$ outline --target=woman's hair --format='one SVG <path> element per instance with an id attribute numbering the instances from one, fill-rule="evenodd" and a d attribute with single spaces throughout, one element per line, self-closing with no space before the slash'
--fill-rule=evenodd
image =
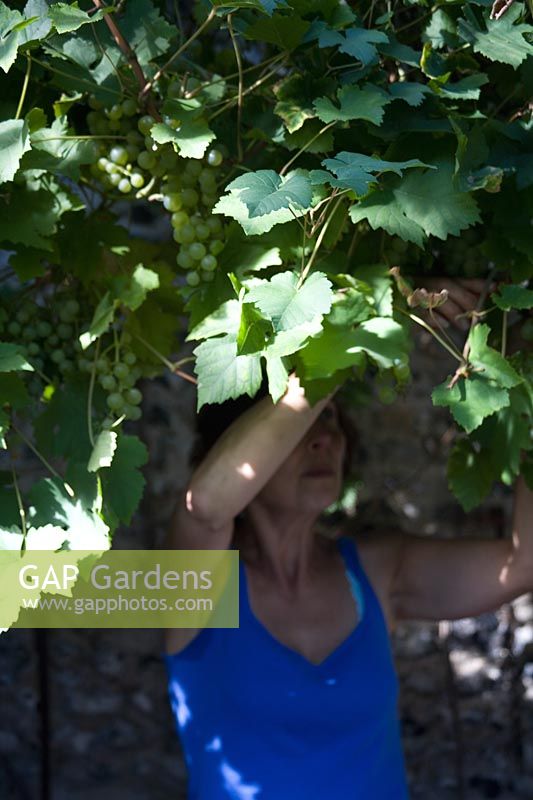
<path id="1" fill-rule="evenodd" d="M 220 404 L 204 405 L 196 417 L 196 437 L 189 460 L 190 465 L 193 469 L 200 464 L 215 443 L 224 432 L 234 421 L 259 401 L 268 395 L 268 382 L 264 379 L 259 390 L 255 396 L 251 398 L 246 394 L 233 400 L 228 400 Z M 354 424 L 347 413 L 337 399 L 335 399 L 340 426 L 346 438 L 346 454 L 343 469 L 343 477 L 346 483 L 354 474 L 354 469 L 360 464 L 362 452 L 359 435 Z"/>

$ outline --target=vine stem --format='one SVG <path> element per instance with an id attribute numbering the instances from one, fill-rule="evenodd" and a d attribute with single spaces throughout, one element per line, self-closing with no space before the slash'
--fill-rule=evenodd
<path id="1" fill-rule="evenodd" d="M 283 61 L 288 57 L 285 54 L 276 67 L 276 69 L 271 70 L 263 76 L 259 78 L 251 85 L 244 90 L 242 94 L 243 97 L 254 91 L 257 88 L 276 74 L 278 67 L 282 65 Z M 211 121 L 221 114 L 228 110 L 235 101 L 234 97 L 222 102 L 222 107 L 209 117 L 209 121 Z"/>
<path id="2" fill-rule="evenodd" d="M 27 534 L 26 519 L 26 515 L 18 483 L 16 472 L 13 463 L 13 459 L 11 455 L 11 469 L 19 513 L 21 521 L 21 525 L 23 540 L 23 549 Z"/>
<path id="3" fill-rule="evenodd" d="M 451 347 L 440 335 L 436 333 L 434 329 L 418 316 L 410 312 L 407 312 L 403 309 L 397 306 L 393 305 L 393 308 L 416 322 L 428 331 L 451 355 L 462 364 L 466 363 L 465 358 L 456 349 Z"/>
<path id="4" fill-rule="evenodd" d="M 203 31 L 211 22 L 216 15 L 216 7 L 213 7 L 207 17 L 197 30 L 191 35 L 156 73 L 150 81 L 146 82 L 140 93 L 139 98 L 142 100 L 145 95 L 150 92 L 153 86 L 171 65 L 190 45 Z"/>
<path id="5" fill-rule="evenodd" d="M 22 88 L 20 97 L 15 116 L 16 121 L 20 118 L 28 87 L 32 63 L 31 56 L 29 53 L 26 55 L 27 61 L 25 74 Z"/>
<path id="6" fill-rule="evenodd" d="M 149 350 L 173 373 L 196 385 L 197 381 L 194 377 L 186 373 L 179 369 L 179 366 L 195 359 L 192 357 L 186 357 L 174 363 L 169 360 L 148 342 L 139 334 L 132 333 L 133 337 L 139 341 Z"/>
<path id="7" fill-rule="evenodd" d="M 140 65 L 134 50 L 119 29 L 116 23 L 112 18 L 110 14 L 105 14 L 104 19 L 107 26 L 114 40 L 119 48 L 125 56 L 135 76 L 140 87 L 139 99 L 146 99 L 147 109 L 154 118 L 159 121 L 161 118 L 150 93 L 150 87 L 147 91 L 148 82 Z M 102 0 L 93 0 L 95 8 L 106 9 L 106 7 Z"/>
<path id="8" fill-rule="evenodd" d="M 501 354 L 504 358 L 506 354 L 507 344 L 507 321 L 508 311 L 503 309 L 502 320 L 502 333 Z"/>
<path id="9" fill-rule="evenodd" d="M 89 81 L 82 78 L 77 78 L 77 83 L 81 85 L 85 85 L 93 90 L 96 89 L 101 92 L 103 91 L 120 98 L 121 93 L 114 89 L 98 85 L 94 82 Z M 45 62 L 38 59 L 33 56 L 32 58 L 33 62 L 54 73 L 67 78 L 72 79 L 72 75 L 67 72 L 58 69 Z"/>
<path id="10" fill-rule="evenodd" d="M 262 66 L 264 68 L 276 61 L 280 60 L 286 56 L 285 52 L 274 56 L 258 64 L 255 64 L 242 70 L 243 75 L 247 73 L 258 69 Z M 223 77 L 219 77 L 209 81 L 208 86 L 212 86 L 222 82 L 226 82 L 234 78 L 239 76 L 239 72 L 235 72 Z M 191 99 L 198 95 L 205 89 L 205 85 L 202 85 L 192 90 L 184 92 L 187 99 Z"/>
<path id="11" fill-rule="evenodd" d="M 74 497 L 75 493 L 72 488 L 49 462 L 45 457 L 34 445 L 16 425 L 12 422 L 11 426 L 12 428 L 27 446 L 48 470 L 48 471 L 62 483 L 67 493 L 70 497 Z"/>
<path id="12" fill-rule="evenodd" d="M 326 233 L 333 217 L 338 207 L 342 200 L 342 198 L 338 198 L 328 218 L 325 222 L 317 238 L 311 255 L 305 267 L 301 273 L 297 286 L 297 288 L 300 288 L 307 276 L 315 260 Z"/>
<path id="13" fill-rule="evenodd" d="M 293 157 L 284 165 L 280 171 L 279 175 L 284 175 L 288 169 L 301 154 L 306 151 L 309 146 L 318 138 L 325 132 L 336 124 L 336 120 L 326 125 L 315 134 L 303 147 L 299 149 Z"/>
<path id="14" fill-rule="evenodd" d="M 237 115 L 237 153 L 238 161 L 241 162 L 243 158 L 242 141 L 241 137 L 242 115 L 243 93 L 243 83 L 242 60 L 239 48 L 233 28 L 232 21 L 232 14 L 228 14 L 227 19 L 228 29 L 234 50 L 238 73 Z"/>
<path id="15" fill-rule="evenodd" d="M 87 401 L 87 419 L 88 433 L 91 445 L 94 449 L 95 442 L 93 433 L 92 418 L 92 404 L 94 389 L 96 374 L 96 362 L 99 356 L 100 344 L 100 340 L 98 339 L 96 344 L 94 357 L 92 365 Z"/>

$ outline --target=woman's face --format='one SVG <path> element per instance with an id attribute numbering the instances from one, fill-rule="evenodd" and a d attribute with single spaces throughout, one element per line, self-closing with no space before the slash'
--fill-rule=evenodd
<path id="1" fill-rule="evenodd" d="M 342 485 L 344 460 L 346 452 L 346 438 L 340 424 L 337 409 L 334 401 L 330 401 L 306 434 L 292 452 L 280 466 L 274 475 L 257 495 L 255 499 L 263 505 L 267 505 L 282 511 L 300 511 L 306 513 L 320 513 L 338 499 Z"/>

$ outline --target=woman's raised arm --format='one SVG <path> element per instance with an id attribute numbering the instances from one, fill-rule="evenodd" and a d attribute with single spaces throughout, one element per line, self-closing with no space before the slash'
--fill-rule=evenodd
<path id="1" fill-rule="evenodd" d="M 311 407 L 296 376 L 290 376 L 286 393 L 275 405 L 268 395 L 243 413 L 220 437 L 193 473 L 187 487 L 178 499 L 165 544 L 167 548 L 191 549 L 202 548 L 224 549 L 231 544 L 234 519 L 260 491 L 299 442 L 331 399 L 331 394 Z"/>

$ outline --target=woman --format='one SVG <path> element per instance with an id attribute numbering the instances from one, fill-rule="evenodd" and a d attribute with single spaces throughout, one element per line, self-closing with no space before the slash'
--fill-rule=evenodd
<path id="1" fill-rule="evenodd" d="M 454 619 L 488 611 L 532 588 L 533 540 L 526 532 L 526 514 L 531 514 L 531 494 L 522 482 L 515 510 L 513 541 L 441 541 L 389 532 L 328 539 L 315 532 L 320 513 L 339 497 L 348 442 L 332 395 L 311 407 L 296 377 L 291 376 L 287 390 L 276 406 L 265 396 L 235 418 L 201 460 L 176 508 L 167 546 L 183 549 L 222 549 L 233 547 L 240 551 L 240 625 L 239 629 L 169 630 L 166 643 L 170 696 L 189 771 L 189 800 L 256 800 L 405 800 L 408 796 L 397 712 L 398 685 L 388 637 L 400 619 Z"/>

